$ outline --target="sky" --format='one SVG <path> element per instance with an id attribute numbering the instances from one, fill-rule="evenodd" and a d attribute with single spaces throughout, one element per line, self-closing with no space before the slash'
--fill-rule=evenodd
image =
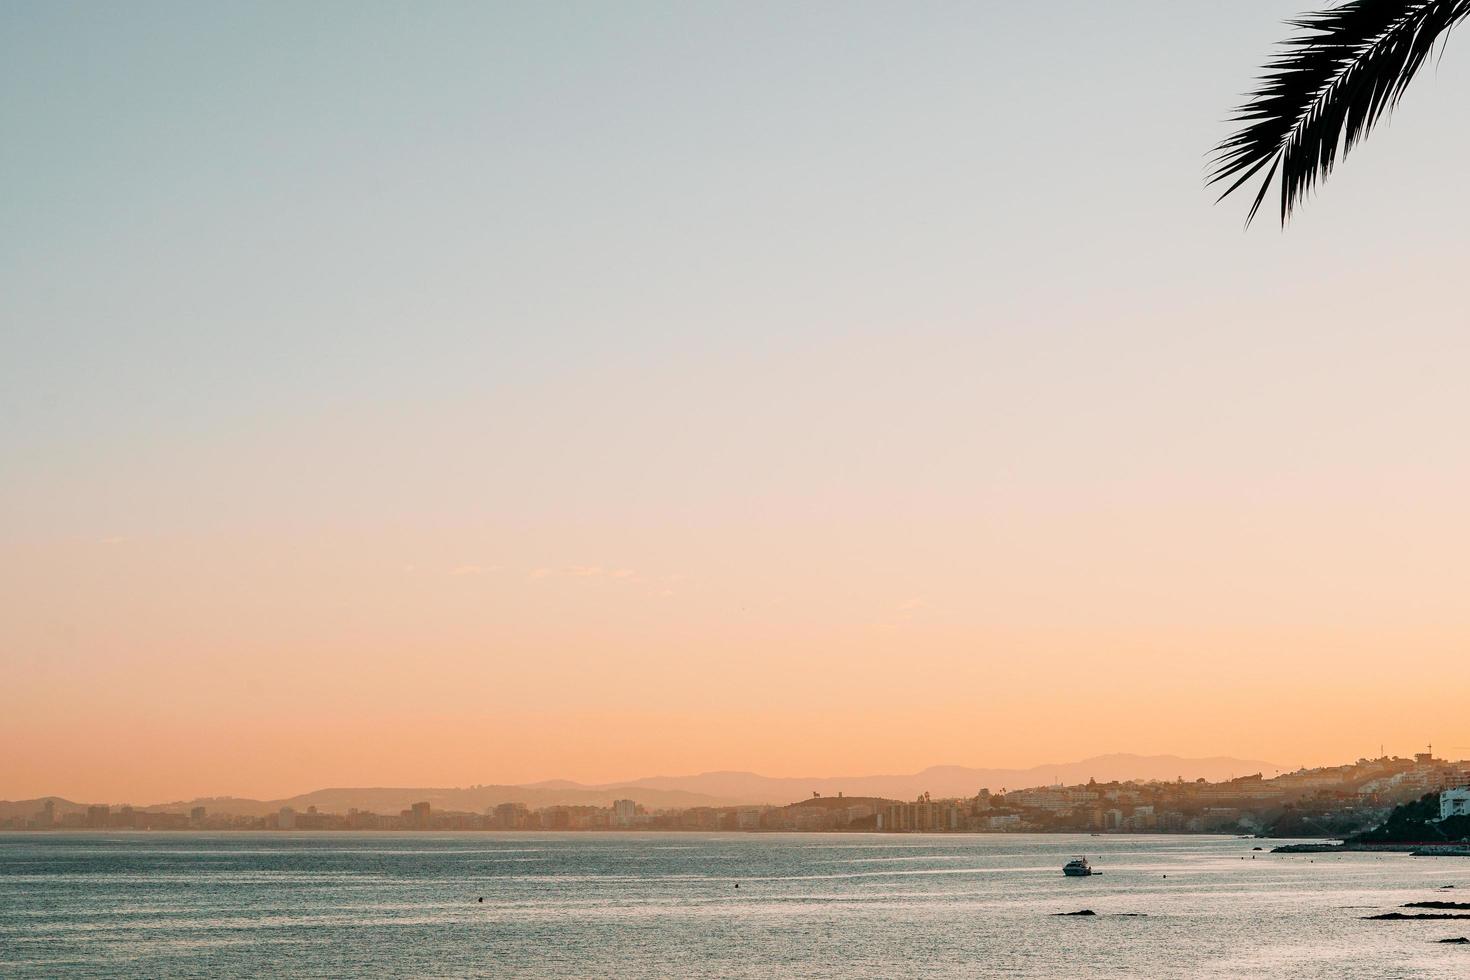
<path id="1" fill-rule="evenodd" d="M 1299 1 L 1010 3 L 82 4 L 0 1 L 0 796 L 144 803 L 206 795 L 283 796 L 324 786 L 599 781 L 732 768 L 785 776 L 915 771 L 928 765 L 1027 766 L 1117 751 L 1250 756 L 1293 767 L 1468 744 L 1470 491 L 1464 229 L 1470 217 L 1470 37 L 1454 37 L 1387 126 L 1350 157 L 1286 232 L 1204 189 L 1207 155 Z"/>

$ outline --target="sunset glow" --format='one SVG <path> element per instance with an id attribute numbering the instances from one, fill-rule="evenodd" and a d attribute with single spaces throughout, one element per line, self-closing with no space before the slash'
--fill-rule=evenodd
<path id="1" fill-rule="evenodd" d="M 606 6 L 298 7 L 289 32 L 260 8 L 179 5 L 145 19 L 120 6 L 10 5 L 0 25 L 0 613 L 0 797 L 150 802 L 227 794 L 267 799 L 329 786 L 446 786 L 567 779 L 595 782 L 730 768 L 787 776 L 906 772 L 941 763 L 1022 767 L 1110 752 L 1246 756 L 1294 767 L 1462 743 L 1470 616 L 1464 233 L 1470 59 L 1449 57 L 1394 117 L 1392 139 L 1362 149 L 1290 231 L 1252 227 L 1202 190 L 1203 155 L 1293 3 L 1135 3 L 1079 6 L 1047 50 L 1015 44 L 1048 15 L 1030 5 L 943 5 L 918 18 L 899 5 L 671 7 L 655 18 Z"/>

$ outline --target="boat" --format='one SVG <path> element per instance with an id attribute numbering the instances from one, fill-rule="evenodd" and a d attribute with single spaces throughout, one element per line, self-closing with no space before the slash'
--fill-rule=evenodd
<path id="1" fill-rule="evenodd" d="M 1062 870 L 1064 875 L 1070 877 L 1089 876 L 1095 873 L 1085 856 L 1081 856 L 1065 864 Z"/>

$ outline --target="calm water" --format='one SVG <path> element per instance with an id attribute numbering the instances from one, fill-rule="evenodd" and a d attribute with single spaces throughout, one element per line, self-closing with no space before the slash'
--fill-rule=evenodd
<path id="1" fill-rule="evenodd" d="M 0 976 L 296 976 L 951 977 L 1470 977 L 1470 947 L 1435 944 L 1438 938 L 1470 934 L 1470 921 L 1403 923 L 1362 921 L 1361 916 L 1423 898 L 1470 900 L 1470 860 L 1389 855 L 1273 856 L 1251 850 L 1255 841 L 1193 837 L 594 834 L 0 834 Z M 1076 853 L 1088 853 L 1103 874 L 1089 879 L 1063 879 L 1059 866 Z M 1096 910 L 1096 918 L 1053 917 L 1082 907 Z"/>

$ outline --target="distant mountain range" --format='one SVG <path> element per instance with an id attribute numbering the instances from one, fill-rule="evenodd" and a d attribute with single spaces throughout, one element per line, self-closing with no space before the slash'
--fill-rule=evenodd
<path id="1" fill-rule="evenodd" d="M 810 797 L 814 793 L 911 799 L 926 791 L 937 797 L 973 796 L 980 788 L 1013 790 L 1055 783 L 1081 783 L 1087 781 L 1205 779 L 1213 782 L 1255 773 L 1272 776 L 1281 768 L 1270 762 L 1223 757 L 1189 758 L 1167 755 L 1109 754 L 1074 762 L 1039 766 L 1023 769 L 984 769 L 959 766 L 934 766 L 913 774 L 834 777 L 769 777 L 747 772 L 712 772 L 689 776 L 645 778 L 618 784 L 623 791 L 674 790 L 703 794 L 741 804 L 783 804 Z M 607 788 L 559 780 L 532 784 L 528 787 L 591 791 Z"/>
<path id="2" fill-rule="evenodd" d="M 629 798 L 651 809 L 764 804 L 783 805 L 810 797 L 814 794 L 912 799 L 925 791 L 937 797 L 972 796 L 983 787 L 995 792 L 1057 783 L 1079 783 L 1087 781 L 1205 779 L 1213 782 L 1255 773 L 1273 776 L 1281 767 L 1269 762 L 1222 757 L 1188 758 L 1169 755 L 1108 754 L 1079 761 L 1020 769 L 987 769 L 937 765 L 913 774 L 836 777 L 770 777 L 747 772 L 726 771 L 684 776 L 660 776 L 615 783 L 592 785 L 557 779 L 524 785 L 486 785 L 463 788 L 343 788 L 323 789 L 283 799 L 205 798 L 139 807 L 178 813 L 202 805 L 211 812 L 258 816 L 289 806 L 301 812 L 314 805 L 323 812 L 343 813 L 352 808 L 393 815 L 419 801 L 428 801 L 434 809 L 480 812 L 499 803 L 520 802 L 533 808 L 557 805 L 609 806 L 614 799 Z M 0 801 L 0 818 L 33 815 L 44 800 Z M 85 807 L 81 804 L 54 797 L 58 813 Z"/>

